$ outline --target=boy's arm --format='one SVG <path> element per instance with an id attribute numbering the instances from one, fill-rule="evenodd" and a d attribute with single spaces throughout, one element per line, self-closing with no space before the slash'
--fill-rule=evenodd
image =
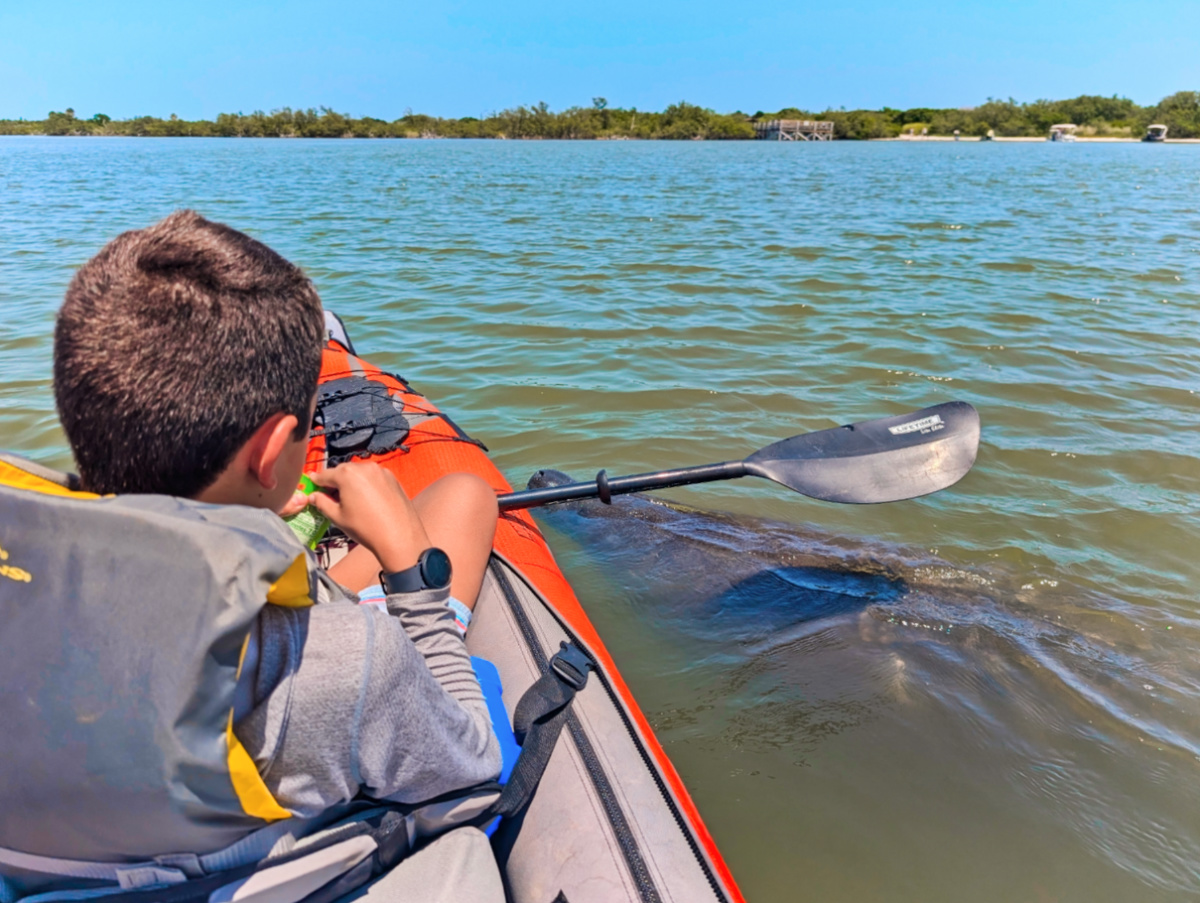
<path id="1" fill-rule="evenodd" d="M 478 703 L 486 708 L 482 691 L 470 661 L 462 634 L 456 625 L 454 612 L 446 605 L 451 595 L 449 587 L 440 590 L 429 589 L 418 592 L 387 596 L 387 612 L 399 620 L 405 631 L 425 660 L 430 672 L 442 687 L 460 703 Z"/>
<path id="2" fill-rule="evenodd" d="M 348 602 L 319 605 L 308 611 L 302 654 L 287 693 L 269 692 L 287 698 L 286 724 L 276 733 L 279 748 L 272 753 L 270 738 L 263 735 L 256 763 L 283 805 L 311 812 L 353 797 L 360 788 L 372 796 L 416 802 L 493 778 L 500 772 L 499 748 L 479 685 L 451 610 L 446 606 L 447 590 L 388 597 L 389 615 Z M 410 567 L 430 543 L 418 515 L 394 477 L 378 465 L 354 462 L 323 471 L 312 479 L 327 492 L 310 497 L 312 504 L 373 553 L 385 570 L 396 571 Z M 276 618 L 262 619 L 264 632 Z"/>
<path id="3" fill-rule="evenodd" d="M 481 689 L 452 613 L 446 604 L 448 589 L 388 597 L 388 608 L 398 616 L 376 616 L 379 642 L 372 670 L 376 672 L 366 694 L 359 734 L 359 766 L 364 790 L 372 796 L 413 803 L 497 777 L 501 766 L 500 750 Z M 395 739 L 388 740 L 389 726 Z"/>
<path id="4" fill-rule="evenodd" d="M 338 601 L 302 610 L 266 609 L 260 617 L 259 663 L 255 680 L 259 705 L 237 725 L 238 735 L 253 756 L 269 788 L 282 805 L 302 815 L 312 815 L 365 791 L 371 797 L 416 802 L 495 778 L 500 768 L 499 748 L 469 658 L 452 622 L 443 628 L 444 600 L 414 600 L 403 617 L 415 624 L 422 646 L 433 648 L 430 662 L 409 636 L 400 620 L 371 607 Z"/>

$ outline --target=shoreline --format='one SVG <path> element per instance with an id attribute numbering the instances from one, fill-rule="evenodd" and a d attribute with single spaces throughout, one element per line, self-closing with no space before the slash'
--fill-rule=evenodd
<path id="1" fill-rule="evenodd" d="M 248 114 L 223 112 L 210 119 L 186 120 L 173 113 L 167 118 L 145 115 L 116 119 L 100 111 L 85 119 L 72 108 L 49 112 L 45 119 L 0 119 L 0 134 L 38 134 L 50 136 L 111 135 L 138 137 L 476 138 L 598 140 L 745 140 L 777 138 L 855 140 L 975 140 L 989 133 L 1004 132 L 1008 141 L 1045 140 L 1055 128 L 1074 134 L 1078 140 L 1121 142 L 1141 140 L 1148 128 L 1169 132 L 1168 143 L 1197 143 L 1186 139 L 1200 139 L 1200 91 L 1179 91 L 1150 106 L 1140 106 L 1128 98 L 1086 95 L 1064 100 L 1039 100 L 1031 103 L 991 100 L 974 107 L 807 111 L 791 106 L 774 112 L 737 110 L 723 113 L 681 100 L 658 111 L 610 106 L 604 97 L 593 98 L 592 106 L 570 106 L 555 112 L 544 101 L 455 119 L 406 111 L 400 118 L 355 117 L 327 107 L 260 109 Z"/>

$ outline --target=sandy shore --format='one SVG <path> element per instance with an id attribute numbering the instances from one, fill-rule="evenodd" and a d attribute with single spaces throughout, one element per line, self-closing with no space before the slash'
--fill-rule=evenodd
<path id="1" fill-rule="evenodd" d="M 876 141 L 927 142 L 979 142 L 985 140 L 976 136 L 963 136 L 959 137 L 938 135 L 934 136 L 901 136 L 893 138 L 868 139 Z M 1074 141 L 1078 143 L 1143 143 L 1140 138 L 1124 137 L 1089 137 L 1077 136 Z M 990 140 L 999 143 L 1035 143 L 1048 141 L 1047 137 L 996 137 Z M 1200 138 L 1167 138 L 1163 144 L 1200 144 Z"/>

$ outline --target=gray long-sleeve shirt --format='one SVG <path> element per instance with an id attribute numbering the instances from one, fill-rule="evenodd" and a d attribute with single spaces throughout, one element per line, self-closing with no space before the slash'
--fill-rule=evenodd
<path id="1" fill-rule="evenodd" d="M 248 645 L 235 713 L 235 730 L 276 800 L 299 816 L 313 816 L 362 792 L 372 797 L 414 803 L 497 777 L 500 770 L 500 753 L 477 678 L 447 602 L 448 590 L 388 596 L 388 614 L 371 605 L 359 605 L 323 574 L 323 601 L 311 608 L 296 609 L 267 606 L 260 615 Z"/>

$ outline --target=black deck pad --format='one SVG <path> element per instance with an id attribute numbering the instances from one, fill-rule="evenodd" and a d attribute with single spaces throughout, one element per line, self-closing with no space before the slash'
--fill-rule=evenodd
<path id="1" fill-rule="evenodd" d="M 386 385 L 363 377 L 351 376 L 330 381 L 320 387 L 314 424 L 315 429 L 323 431 L 326 439 L 327 465 L 334 466 L 354 458 L 380 454 L 402 447 L 410 429 L 410 422 L 403 412 L 403 399 L 391 395 Z"/>

